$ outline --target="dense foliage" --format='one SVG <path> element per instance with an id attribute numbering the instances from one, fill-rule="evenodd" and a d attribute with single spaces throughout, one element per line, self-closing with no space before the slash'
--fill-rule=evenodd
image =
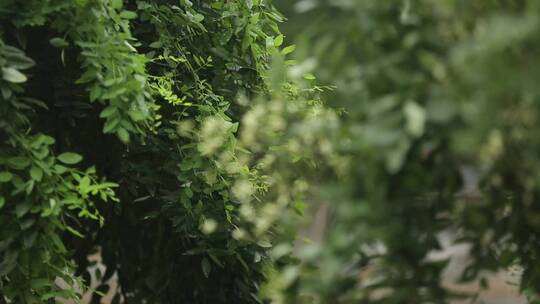
<path id="1" fill-rule="evenodd" d="M 77 289 L 90 284 L 88 255 L 99 249 L 107 270 L 104 274 L 96 273 L 98 281 L 106 282 L 116 272 L 120 284 L 113 302 L 146 303 L 249 303 L 258 301 L 257 290 L 267 263 L 267 244 L 232 237 L 239 223 L 238 202 L 230 192 L 237 179 L 257 181 L 260 177 L 238 161 L 235 133 L 246 106 L 233 103 L 237 95 L 252 96 L 267 91 L 262 77 L 269 63 L 269 52 L 280 39 L 276 24 L 282 18 L 267 1 L 208 1 L 34 0 L 26 1 L 8 0 L 0 2 L 0 65 L 2 69 L 1 89 L 0 204 L 0 302 L 19 303 L 44 303 L 58 297 L 78 299 Z M 68 285 L 68 289 L 57 287 L 59 277 Z M 101 285 L 97 291 L 105 292 L 109 286 Z"/>

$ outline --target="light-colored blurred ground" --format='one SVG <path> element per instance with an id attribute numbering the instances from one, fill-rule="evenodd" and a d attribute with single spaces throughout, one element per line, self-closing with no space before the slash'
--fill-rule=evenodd
<path id="1" fill-rule="evenodd" d="M 488 279 L 489 286 L 487 290 L 480 290 L 478 284 L 471 284 L 465 285 L 456 283 L 462 271 L 467 264 L 467 259 L 469 250 L 469 246 L 465 244 L 451 246 L 453 237 L 451 233 L 447 233 L 440 236 L 440 240 L 444 249 L 440 252 L 434 253 L 427 258 L 433 259 L 445 259 L 451 257 L 451 260 L 444 273 L 444 282 L 446 286 L 454 290 L 472 293 L 479 293 L 478 300 L 473 303 L 492 304 L 526 304 L 526 299 L 519 294 L 517 285 L 520 272 L 514 269 L 497 273 L 486 273 L 485 275 Z M 313 223 L 304 232 L 306 237 L 316 242 L 321 241 L 327 225 L 327 208 L 324 206 L 315 213 Z M 468 301 L 456 301 L 451 304 L 460 304 L 471 303 L 469 299 Z"/>
<path id="2" fill-rule="evenodd" d="M 444 279 L 445 285 L 455 290 L 464 291 L 474 293 L 479 291 L 480 298 L 474 303 L 497 304 L 526 304 L 526 299 L 519 294 L 517 286 L 519 282 L 519 271 L 516 269 L 511 269 L 497 273 L 484 273 L 488 280 L 489 286 L 487 290 L 480 290 L 478 284 L 471 284 L 465 285 L 456 283 L 463 269 L 467 263 L 469 249 L 468 245 L 461 244 L 445 248 L 445 250 L 438 254 L 436 258 L 443 258 L 451 256 L 451 260 L 444 274 Z M 456 301 L 455 304 L 470 303 L 470 301 Z M 449 238 L 449 236 L 443 236 L 442 238 Z"/>

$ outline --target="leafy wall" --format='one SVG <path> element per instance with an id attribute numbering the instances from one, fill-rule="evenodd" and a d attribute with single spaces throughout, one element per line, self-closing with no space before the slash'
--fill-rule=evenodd
<path id="1" fill-rule="evenodd" d="M 266 248 L 253 241 L 235 239 L 231 232 L 239 225 L 238 204 L 229 190 L 237 179 L 257 180 L 258 174 L 239 162 L 235 136 L 239 118 L 247 107 L 234 102 L 237 95 L 250 96 L 268 91 L 262 77 L 268 66 L 269 54 L 279 33 L 276 25 L 282 18 L 267 1 L 188 1 L 51 0 L 9 1 L 0 2 L 0 65 L 2 69 L 0 114 L 0 209 L 0 286 L 1 302 L 20 303 L 54 302 L 54 297 L 79 298 L 74 289 L 62 290 L 55 285 L 55 278 L 60 277 L 70 286 L 85 286 L 89 279 L 87 255 L 99 247 L 107 270 L 100 278 L 104 281 L 117 272 L 120 285 L 115 302 L 122 298 L 130 303 L 215 303 L 233 299 L 237 304 L 258 301 L 257 292 L 267 260 Z M 97 290 L 106 291 L 105 284 Z"/>

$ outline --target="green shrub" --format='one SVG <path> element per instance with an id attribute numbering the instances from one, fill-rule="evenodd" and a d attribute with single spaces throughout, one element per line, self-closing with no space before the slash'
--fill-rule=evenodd
<path id="1" fill-rule="evenodd" d="M 235 136 L 239 120 L 246 107 L 233 102 L 239 94 L 250 97 L 268 91 L 263 79 L 275 38 L 280 35 L 276 23 L 282 19 L 269 1 L 211 1 L 31 0 L 27 1 L 8 0 L 0 2 L 0 65 L 2 70 L 0 114 L 0 227 L 0 302 L 21 303 L 53 302 L 55 297 L 78 299 L 77 288 L 90 284 L 88 255 L 99 249 L 107 270 L 104 274 L 96 273 L 99 282 L 105 282 L 116 272 L 119 284 L 114 302 L 144 303 L 258 303 L 258 289 L 268 263 L 267 244 L 233 237 L 233 232 L 240 223 L 237 200 L 230 190 L 237 179 L 256 182 L 261 176 L 240 162 Z M 70 288 L 61 290 L 54 282 L 62 278 Z M 105 292 L 109 286 L 100 285 L 98 291 Z"/>

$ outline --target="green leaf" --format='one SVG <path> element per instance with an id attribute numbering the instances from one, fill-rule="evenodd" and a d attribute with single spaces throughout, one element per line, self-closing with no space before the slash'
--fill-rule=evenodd
<path id="1" fill-rule="evenodd" d="M 85 193 L 88 192 L 88 188 L 90 185 L 90 178 L 87 176 L 85 176 L 80 180 L 79 185 L 81 192 Z"/>
<path id="2" fill-rule="evenodd" d="M 206 257 L 204 257 L 201 262 L 201 266 L 203 273 L 206 278 L 208 278 L 211 271 L 211 265 L 209 261 Z"/>
<path id="3" fill-rule="evenodd" d="M 131 110 L 128 112 L 129 116 L 134 120 L 132 121 L 141 121 L 145 119 L 145 116 L 141 111 Z"/>
<path id="4" fill-rule="evenodd" d="M 27 77 L 16 69 L 9 67 L 2 67 L 2 75 L 3 79 L 9 82 L 16 83 L 22 83 L 27 81 Z"/>
<path id="5" fill-rule="evenodd" d="M 119 128 L 117 131 L 117 135 L 123 143 L 129 143 L 130 136 L 126 129 L 123 128 Z"/>
<path id="6" fill-rule="evenodd" d="M 21 229 L 25 230 L 32 226 L 35 223 L 36 219 L 30 217 L 20 222 L 20 225 Z"/>
<path id="7" fill-rule="evenodd" d="M 83 7 L 87 4 L 88 0 L 75 0 L 75 2 L 79 7 Z"/>
<path id="8" fill-rule="evenodd" d="M 304 79 L 309 80 L 314 80 L 317 78 L 312 74 L 309 73 L 304 75 Z"/>
<path id="9" fill-rule="evenodd" d="M 404 112 L 406 120 L 406 130 L 412 135 L 416 137 L 421 136 L 424 132 L 426 120 L 426 112 L 424 108 L 420 105 L 415 102 L 407 102 L 404 108 Z"/>
<path id="10" fill-rule="evenodd" d="M 293 52 L 296 48 L 296 45 L 292 45 L 288 46 L 282 49 L 281 53 L 283 54 L 281 55 L 286 55 Z"/>
<path id="11" fill-rule="evenodd" d="M 295 211 L 300 215 L 304 215 L 304 212 L 306 208 L 306 204 L 301 200 L 296 200 L 298 201 L 295 201 L 293 206 Z"/>
<path id="12" fill-rule="evenodd" d="M 2 196 L 0 196 L 0 210 L 5 204 L 5 198 Z"/>
<path id="13" fill-rule="evenodd" d="M 261 247 L 265 248 L 269 248 L 272 247 L 272 244 L 269 242 L 265 240 L 261 240 L 256 243 Z"/>
<path id="14" fill-rule="evenodd" d="M 150 49 L 151 48 L 159 48 L 163 46 L 161 42 L 162 41 L 156 41 L 149 44 Z"/>
<path id="15" fill-rule="evenodd" d="M 4 183 L 9 181 L 11 180 L 13 176 L 12 173 L 5 171 L 1 172 L 0 173 L 0 183 Z"/>
<path id="16" fill-rule="evenodd" d="M 121 0 L 112 0 L 111 7 L 115 9 L 120 9 L 122 7 L 123 3 L 123 1 Z"/>
<path id="17" fill-rule="evenodd" d="M 20 170 L 25 168 L 31 164 L 30 159 L 20 156 L 22 157 L 13 157 L 8 159 L 8 164 L 10 164 L 13 168 L 18 169 Z"/>
<path id="18" fill-rule="evenodd" d="M 66 152 L 61 154 L 56 158 L 63 163 L 68 164 L 75 164 L 80 162 L 83 158 L 78 154 L 70 152 Z"/>
<path id="19" fill-rule="evenodd" d="M 41 181 L 43 175 L 43 171 L 38 167 L 36 166 L 32 166 L 31 171 L 30 169 L 30 174 L 31 178 L 37 181 Z"/>
<path id="20" fill-rule="evenodd" d="M 17 203 L 15 209 L 16 216 L 20 218 L 21 217 L 25 215 L 30 209 L 31 205 L 29 201 L 24 201 Z"/>
<path id="21" fill-rule="evenodd" d="M 52 46 L 59 48 L 64 48 L 70 45 L 69 44 L 65 39 L 59 37 L 55 37 L 55 38 L 50 39 L 50 41 L 49 41 Z"/>
<path id="22" fill-rule="evenodd" d="M 277 36 L 274 40 L 274 46 L 278 47 L 282 45 L 284 38 L 284 36 L 280 34 L 280 35 Z"/>
<path id="23" fill-rule="evenodd" d="M 136 12 L 125 10 L 120 13 L 120 17 L 124 19 L 135 19 L 137 16 Z"/>
<path id="24" fill-rule="evenodd" d="M 43 139 L 43 143 L 48 144 L 46 145 L 51 145 L 55 143 L 55 139 L 53 137 L 45 135 L 41 135 L 41 136 Z"/>
<path id="25" fill-rule="evenodd" d="M 21 54 L 15 54 L 17 55 L 13 55 L 9 56 L 8 61 L 9 59 L 9 65 L 14 68 L 21 70 L 22 69 L 27 69 L 35 65 L 35 62 L 31 59 Z"/>
<path id="26" fill-rule="evenodd" d="M 111 131 L 115 130 L 118 125 L 119 125 L 120 121 L 121 120 L 117 117 L 115 117 L 111 119 L 107 119 L 107 120 L 105 123 L 103 130 L 104 133 L 111 133 Z"/>
<path id="27" fill-rule="evenodd" d="M 7 250 L 7 252 L 3 251 L 3 258 L 0 264 L 0 277 L 2 277 L 10 273 L 16 265 L 16 261 L 19 254 L 19 252 L 14 250 Z"/>
<path id="28" fill-rule="evenodd" d="M 106 118 L 116 113 L 117 111 L 117 107 L 111 105 L 102 110 L 99 116 L 101 118 Z"/>
<path id="29" fill-rule="evenodd" d="M 69 226 L 66 226 L 66 230 L 73 234 L 74 235 L 80 238 L 84 238 L 84 235 L 75 229 Z"/>
<path id="30" fill-rule="evenodd" d="M 54 169 L 57 174 L 61 174 L 65 173 L 68 169 L 68 168 L 62 165 L 57 164 L 53 166 Z"/>
<path id="31" fill-rule="evenodd" d="M 43 288 L 51 286 L 51 280 L 45 279 L 33 279 L 30 281 L 30 285 L 32 289 L 37 290 L 43 289 Z"/>
<path id="32" fill-rule="evenodd" d="M 200 22 L 204 20 L 204 16 L 201 14 L 196 14 L 194 15 L 194 19 L 196 22 Z"/>
<path id="33" fill-rule="evenodd" d="M 38 235 L 37 231 L 34 231 L 29 234 L 25 234 L 23 240 L 23 247 L 27 249 L 31 248 L 33 245 Z"/>

